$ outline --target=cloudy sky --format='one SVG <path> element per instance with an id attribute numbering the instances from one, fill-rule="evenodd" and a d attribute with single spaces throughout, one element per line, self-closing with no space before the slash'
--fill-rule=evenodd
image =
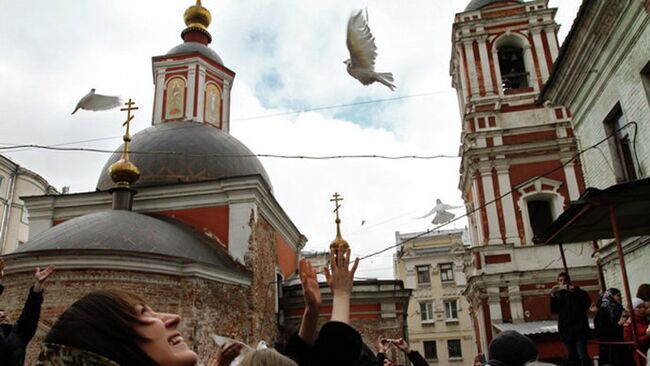
<path id="1" fill-rule="evenodd" d="M 463 10 L 468 0 L 326 0 L 203 0 L 203 4 L 212 12 L 212 47 L 221 56 L 226 66 L 237 73 L 233 90 L 231 109 L 232 122 L 231 133 L 257 154 L 316 155 L 366 154 L 389 155 L 457 155 L 460 142 L 460 117 L 449 73 L 453 15 Z M 79 98 L 95 87 L 98 93 L 115 94 L 134 99 L 140 107 L 132 129 L 136 132 L 150 126 L 153 95 L 151 56 L 162 55 L 181 42 L 180 33 L 184 27 L 182 15 L 193 0 L 90 1 L 86 0 L 0 0 L 0 146 L 31 144 L 54 145 L 82 141 L 68 146 L 114 149 L 120 144 L 122 114 L 116 111 L 97 113 L 85 112 L 69 115 Z M 279 202 L 308 240 L 307 249 L 324 250 L 334 236 L 331 195 L 336 191 L 343 195 L 342 230 L 357 256 L 367 254 L 395 244 L 395 232 L 423 231 L 431 228 L 430 219 L 413 219 L 428 212 L 438 197 L 450 204 L 463 205 L 457 186 L 459 158 L 426 160 L 351 159 L 315 161 L 262 158 Z M 54 187 L 70 186 L 72 192 L 93 191 L 108 154 L 59 152 L 32 149 L 5 153 L 13 161 L 44 176 Z M 379 51 L 376 70 L 393 72 L 398 88 L 394 93 L 380 85 L 364 87 L 347 75 L 342 61 L 346 59 L 345 34 L 347 19 L 352 10 L 366 7 Z M 392 278 L 392 250 L 361 263 L 359 276 Z M 550 0 L 550 5 L 559 9 L 556 19 L 561 25 L 560 39 L 565 38 L 579 6 L 580 0 Z M 309 109 L 392 98 L 405 97 L 396 100 L 303 112 Z M 465 220 L 447 227 L 464 227 Z"/>

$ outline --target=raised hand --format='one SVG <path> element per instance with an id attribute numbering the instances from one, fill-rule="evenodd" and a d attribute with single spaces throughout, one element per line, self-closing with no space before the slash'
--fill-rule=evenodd
<path id="1" fill-rule="evenodd" d="M 382 336 L 380 336 L 377 343 L 378 351 L 378 353 L 384 353 L 384 355 L 389 348 L 390 348 L 391 344 L 391 342 L 384 337 Z"/>
<path id="2" fill-rule="evenodd" d="M 328 284 L 332 291 L 333 295 L 350 295 L 353 287 L 353 278 L 359 262 L 359 258 L 356 258 L 351 270 L 349 267 L 351 251 L 350 251 L 349 247 L 344 254 L 343 250 L 340 246 L 338 249 L 330 248 L 330 268 L 325 267 L 324 271 Z"/>
<path id="3" fill-rule="evenodd" d="M 304 295 L 306 307 L 317 311 L 321 303 L 321 294 L 318 282 L 316 269 L 313 268 L 311 262 L 304 258 L 299 261 L 299 274 Z"/>
<path id="4" fill-rule="evenodd" d="M 233 360 L 239 356 L 243 347 L 243 344 L 236 342 L 234 343 L 226 344 L 222 344 L 217 351 L 217 355 L 213 358 L 208 361 L 208 366 L 229 366 Z"/>
<path id="5" fill-rule="evenodd" d="M 48 267 L 42 270 L 38 267 L 36 268 L 35 275 L 35 279 L 36 281 L 34 285 L 34 292 L 41 292 L 43 289 L 43 285 L 44 283 L 54 271 L 54 267 L 50 264 Z"/>
<path id="6" fill-rule="evenodd" d="M 405 353 L 407 354 L 411 351 L 410 350 L 408 343 L 402 338 L 400 338 L 393 343 L 401 350 Z"/>
<path id="7" fill-rule="evenodd" d="M 4 274 L 4 261 L 2 257 L 0 257 L 0 279 Z"/>

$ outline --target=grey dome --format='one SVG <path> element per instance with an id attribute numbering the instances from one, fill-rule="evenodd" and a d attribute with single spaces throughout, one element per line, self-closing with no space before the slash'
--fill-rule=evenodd
<path id="1" fill-rule="evenodd" d="M 261 162 L 246 146 L 228 133 L 210 125 L 194 122 L 185 121 L 181 122 L 166 122 L 152 126 L 134 135 L 129 145 L 130 159 L 140 170 L 140 179 L 131 186 L 135 188 L 190 182 L 196 182 L 256 175 L 261 177 L 272 192 L 271 182 Z M 121 158 L 121 145 L 106 163 L 100 174 L 96 188 L 103 191 L 112 188 L 114 184 L 108 174 L 108 167 Z"/>
<path id="2" fill-rule="evenodd" d="M 224 66 L 223 62 L 219 55 L 211 48 L 201 43 L 195 42 L 185 42 L 176 46 L 169 51 L 166 55 L 175 55 L 180 54 L 199 53 L 208 58 L 216 62 L 220 65 Z"/>
<path id="3" fill-rule="evenodd" d="M 230 272 L 242 273 L 243 271 L 223 249 L 219 248 L 219 244 L 196 231 L 189 226 L 169 218 L 164 217 L 156 218 L 126 210 L 108 210 L 78 217 L 59 224 L 41 233 L 14 251 L 11 255 L 24 254 L 35 255 L 39 253 L 54 251 L 58 253 L 87 251 L 96 252 L 125 253 L 172 257 L 185 262 L 202 262 Z"/>
<path id="4" fill-rule="evenodd" d="M 505 3 L 509 2 L 514 3 L 522 3 L 525 1 L 521 0 L 471 0 L 471 1 L 467 6 L 464 11 L 473 11 L 478 10 L 486 6 L 496 3 L 501 3 L 499 2 Z"/>

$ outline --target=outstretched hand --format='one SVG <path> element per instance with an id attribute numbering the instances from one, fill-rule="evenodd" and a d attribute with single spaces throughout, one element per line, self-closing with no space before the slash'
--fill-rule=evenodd
<path id="1" fill-rule="evenodd" d="M 54 267 L 52 265 L 48 265 L 48 267 L 42 270 L 38 267 L 36 268 L 35 275 L 35 279 L 36 281 L 34 285 L 34 292 L 41 292 L 43 289 L 43 285 L 44 283 L 54 271 Z"/>
<path id="2" fill-rule="evenodd" d="M 209 360 L 207 366 L 229 366 L 233 360 L 239 356 L 243 347 L 243 344 L 236 342 L 235 343 L 223 344 L 218 348 L 216 357 Z"/>
<path id="3" fill-rule="evenodd" d="M 407 354 L 411 351 L 410 350 L 408 343 L 402 338 L 397 339 L 394 343 L 396 346 L 398 348 Z"/>
<path id="4" fill-rule="evenodd" d="M 313 310 L 318 310 L 321 303 L 321 294 L 318 282 L 316 269 L 313 268 L 311 262 L 304 258 L 299 261 L 299 274 L 304 295 L 306 307 Z"/>
<path id="5" fill-rule="evenodd" d="M 359 258 L 357 257 L 354 262 L 351 269 L 349 267 L 351 252 L 349 248 L 344 253 L 342 248 L 340 246 L 338 249 L 330 248 L 330 268 L 325 267 L 324 270 L 328 285 L 331 289 L 334 296 L 341 295 L 350 295 L 352 290 L 354 274 L 358 266 Z"/>

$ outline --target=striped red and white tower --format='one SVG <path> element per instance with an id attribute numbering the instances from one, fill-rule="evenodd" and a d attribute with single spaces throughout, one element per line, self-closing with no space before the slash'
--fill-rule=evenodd
<path id="1" fill-rule="evenodd" d="M 554 19 L 557 9 L 548 8 L 548 0 L 521 1 L 472 0 L 463 12 L 456 14 L 452 37 L 453 45 L 450 71 L 457 94 L 462 118 L 462 143 L 459 187 L 467 208 L 472 246 L 471 255 L 467 262 L 468 285 L 466 294 L 473 310 L 478 352 L 483 354 L 493 335 L 514 325 L 517 330 L 534 332 L 556 324 L 548 306 L 548 288 L 553 285 L 562 265 L 558 248 L 533 245 L 533 237 L 546 229 L 570 201 L 579 198 L 584 186 L 579 162 L 571 160 L 578 151 L 570 123 L 570 112 L 564 107 L 550 107 L 537 101 L 559 51 L 557 32 L 559 27 Z M 589 253 L 578 250 L 569 254 L 568 262 L 574 268 L 573 279 L 591 289 L 596 290 L 595 274 Z M 537 340 L 543 358 L 552 359 L 563 353 L 563 347 L 539 335 Z"/>
<path id="2" fill-rule="evenodd" d="M 187 9 L 184 15 L 184 20 L 187 27 L 182 31 L 181 36 L 184 42 L 173 48 L 165 55 L 153 57 L 152 61 L 155 89 L 155 97 L 152 124 L 157 124 L 170 121 L 190 121 L 209 124 L 228 132 L 229 128 L 230 95 L 235 73 L 226 67 L 217 53 L 207 45 L 213 40 L 207 29 L 211 21 L 211 14 L 206 8 L 202 6 L 200 0 L 196 4 Z"/>

